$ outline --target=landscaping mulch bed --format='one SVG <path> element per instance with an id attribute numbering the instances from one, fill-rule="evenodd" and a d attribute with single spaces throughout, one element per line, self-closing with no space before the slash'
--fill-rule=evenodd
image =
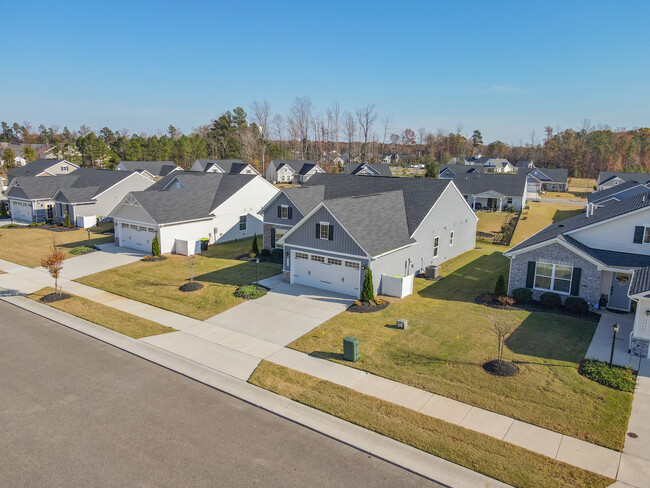
<path id="1" fill-rule="evenodd" d="M 160 255 L 162 256 L 144 256 L 141 260 L 141 261 L 146 262 L 156 262 L 163 261 L 167 259 L 167 258 L 168 257 Z"/>
<path id="2" fill-rule="evenodd" d="M 483 369 L 488 373 L 495 376 L 508 377 L 516 376 L 519 372 L 519 368 L 514 364 L 508 361 L 495 359 L 487 362 L 483 364 Z"/>
<path id="3" fill-rule="evenodd" d="M 55 232 L 65 232 L 78 230 L 78 228 L 74 226 L 68 227 L 61 226 L 57 225 L 45 224 L 46 225 L 27 227 L 30 228 L 49 230 Z"/>
<path id="4" fill-rule="evenodd" d="M 382 305 L 371 305 L 370 302 L 360 302 L 360 305 L 352 304 L 347 310 L 348 312 L 357 313 L 368 313 L 377 312 L 386 309 L 390 304 L 390 302 L 384 300 L 385 303 Z"/>
<path id="5" fill-rule="evenodd" d="M 503 305 L 495 299 L 493 293 L 486 292 L 478 295 L 475 299 L 475 303 L 493 308 L 505 310 L 522 310 L 530 312 L 542 312 L 571 317 L 596 323 L 598 323 L 601 317 L 598 313 L 592 311 L 582 314 L 573 313 L 562 309 L 550 309 L 543 306 L 537 301 L 532 301 L 528 303 L 521 303 L 515 302 L 515 304 L 511 306 L 505 306 Z"/>
<path id="6" fill-rule="evenodd" d="M 278 258 L 271 256 L 265 256 L 261 254 L 251 257 L 250 254 L 245 254 L 237 257 L 234 259 L 241 261 L 251 262 L 256 260 L 256 257 L 259 258 L 260 263 L 264 262 L 268 262 L 278 264 L 282 264 L 282 257 Z"/>
<path id="7" fill-rule="evenodd" d="M 40 301 L 44 303 L 51 303 L 67 299 L 73 297 L 69 294 L 65 293 L 52 293 L 45 295 L 40 298 Z"/>
<path id="8" fill-rule="evenodd" d="M 190 292 L 199 290 L 205 287 L 204 286 L 204 285 L 198 282 L 194 281 L 195 282 L 189 282 L 179 287 L 179 290 L 183 292 Z"/>

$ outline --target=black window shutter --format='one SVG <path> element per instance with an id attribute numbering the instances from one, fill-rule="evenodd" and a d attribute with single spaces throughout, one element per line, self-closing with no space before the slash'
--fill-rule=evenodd
<path id="1" fill-rule="evenodd" d="M 643 240 L 645 228 L 642 226 L 635 226 L 634 236 L 633 243 L 635 243 L 639 244 L 643 243 Z"/>
<path id="2" fill-rule="evenodd" d="M 573 270 L 570 294 L 573 296 L 578 296 L 580 291 L 581 269 L 582 268 L 574 268 Z"/>
<path id="3" fill-rule="evenodd" d="M 533 288 L 534 284 L 535 271 L 536 267 L 536 262 L 534 261 L 529 261 L 528 264 L 526 283 L 526 288 Z"/>
<path id="4" fill-rule="evenodd" d="M 281 206 L 278 206 L 277 208 L 278 218 L 281 218 Z"/>
<path id="5" fill-rule="evenodd" d="M 272 249 L 276 247 L 276 230 L 277 229 L 273 228 L 271 230 L 271 247 Z"/>
<path id="6" fill-rule="evenodd" d="M 334 227 L 333 225 L 329 225 L 328 239 L 331 241 L 333 240 L 333 233 Z"/>
<path id="7" fill-rule="evenodd" d="M 292 207 L 288 207 L 288 219 L 292 219 Z"/>
<path id="8" fill-rule="evenodd" d="M 318 223 L 316 223 L 315 232 L 315 236 L 317 239 L 320 238 L 320 224 Z"/>

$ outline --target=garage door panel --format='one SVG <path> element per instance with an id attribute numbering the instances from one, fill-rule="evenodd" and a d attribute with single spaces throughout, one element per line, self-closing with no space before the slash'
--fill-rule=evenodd
<path id="1" fill-rule="evenodd" d="M 292 270 L 293 278 L 291 282 L 357 297 L 359 293 L 360 273 L 360 265 L 358 261 L 352 261 L 313 254 L 295 252 L 292 262 Z"/>
<path id="2" fill-rule="evenodd" d="M 147 252 L 151 252 L 152 242 L 155 233 L 155 229 L 145 226 L 141 226 L 133 224 L 120 223 L 120 246 Z"/>

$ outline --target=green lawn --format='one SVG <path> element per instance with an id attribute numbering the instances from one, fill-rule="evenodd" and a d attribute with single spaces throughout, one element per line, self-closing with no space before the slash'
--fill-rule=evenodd
<path id="1" fill-rule="evenodd" d="M 615 449 L 622 449 L 633 395 L 606 388 L 577 374 L 578 363 L 584 356 L 595 329 L 594 323 L 550 314 L 497 310 L 473 303 L 477 294 L 492 290 L 500 272 L 507 278 L 508 261 L 501 253 L 502 247 L 483 244 L 479 248 L 446 263 L 442 270 L 443 280 L 433 283 L 416 278 L 414 293 L 402 300 L 390 298 L 392 305 L 388 309 L 370 314 L 342 313 L 294 342 L 289 347 L 320 357 L 342 362 L 342 339 L 348 335 L 359 338 L 360 360 L 347 365 L 575 437 Z M 487 319 L 488 315 L 503 316 L 517 327 L 506 343 L 505 358 L 516 362 L 521 371 L 517 377 L 507 379 L 491 376 L 482 370 L 482 363 L 495 358 L 496 339 Z M 405 331 L 394 328 L 397 318 L 409 319 L 409 328 Z"/>
<path id="2" fill-rule="evenodd" d="M 69 250 L 79 246 L 88 244 L 88 233 L 86 229 L 78 229 L 61 232 L 56 232 L 39 227 L 20 226 L 16 228 L 0 228 L 0 258 L 9 261 L 29 267 L 36 267 L 40 266 L 41 259 L 51 251 L 53 238 L 67 256 L 71 257 Z M 112 228 L 112 223 L 107 223 L 90 229 L 91 244 L 100 244 L 113 242 L 114 238 L 112 234 L 101 234 L 102 231 Z"/>
<path id="3" fill-rule="evenodd" d="M 573 205 L 569 204 L 556 204 L 532 202 L 527 205 L 529 209 L 523 210 L 515 231 L 511 244 L 513 246 L 519 243 L 552 223 L 580 214 L 584 206 L 580 204 Z"/>
<path id="4" fill-rule="evenodd" d="M 476 211 L 476 215 L 478 216 L 479 220 L 477 224 L 477 231 L 487 233 L 496 234 L 501 232 L 501 227 L 504 223 L 510 214 L 507 212 L 498 212 Z"/>
<path id="5" fill-rule="evenodd" d="M 189 280 L 190 274 L 187 257 L 170 254 L 166 260 L 157 262 L 137 262 L 81 278 L 79 282 L 161 308 L 202 320 L 222 312 L 244 301 L 232 295 L 238 286 L 255 281 L 256 277 L 256 262 L 235 261 L 234 257 L 250 252 L 252 239 L 248 239 L 236 242 L 213 246 L 202 255 L 196 257 L 194 273 L 196 281 L 204 284 L 204 288 L 198 291 L 187 293 L 181 292 L 178 288 Z M 270 263 L 259 263 L 259 278 L 262 279 L 281 272 L 281 265 Z"/>
<path id="6" fill-rule="evenodd" d="M 543 488 L 604 487 L 610 485 L 612 480 L 488 436 L 355 391 L 263 360 L 249 380 L 253 384 L 343 419 L 416 448 L 512 485 L 524 488 Z"/>
<path id="7" fill-rule="evenodd" d="M 52 307 L 65 312 L 136 339 L 175 331 L 175 329 L 157 323 L 101 304 L 78 296 L 72 296 L 71 298 L 46 304 Z M 38 301 L 43 296 L 53 292 L 54 288 L 44 288 L 26 297 Z"/>

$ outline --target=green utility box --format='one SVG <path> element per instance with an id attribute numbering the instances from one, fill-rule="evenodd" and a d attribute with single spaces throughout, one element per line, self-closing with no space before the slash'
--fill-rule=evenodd
<path id="1" fill-rule="evenodd" d="M 359 356 L 359 352 L 358 339 L 353 337 L 346 337 L 343 342 L 343 353 L 344 359 L 349 361 L 356 362 Z"/>

